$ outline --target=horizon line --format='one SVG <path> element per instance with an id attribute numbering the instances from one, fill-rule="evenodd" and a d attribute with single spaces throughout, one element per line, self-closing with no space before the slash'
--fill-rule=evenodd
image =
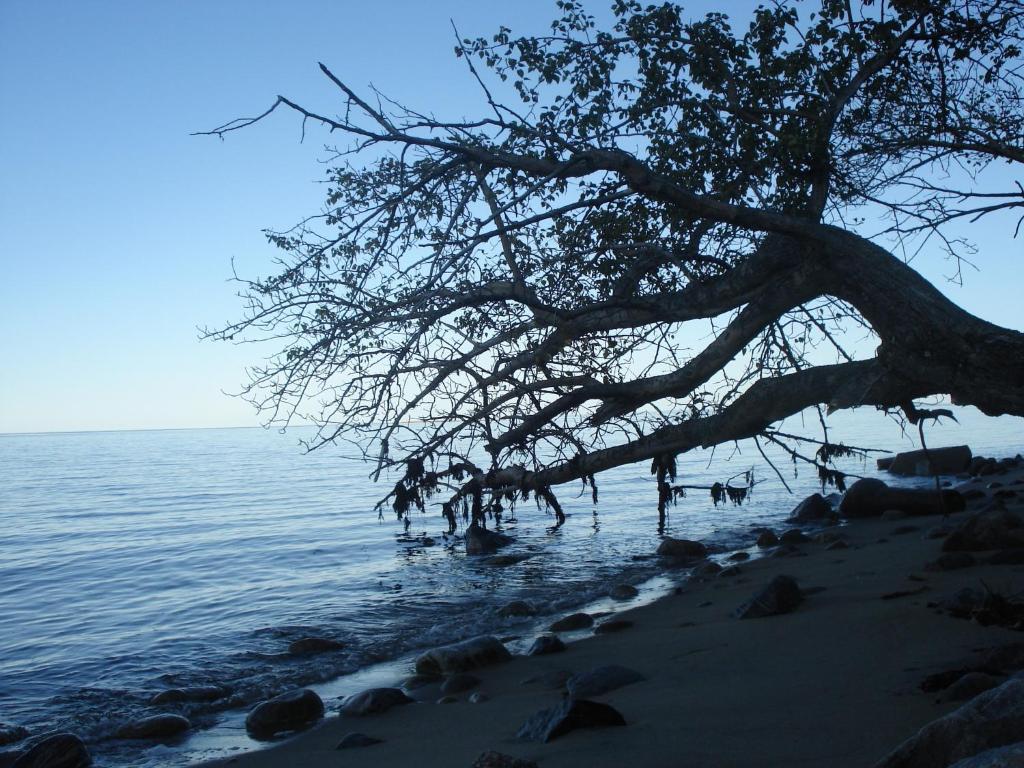
<path id="1" fill-rule="evenodd" d="M 203 426 L 177 427 L 136 427 L 114 428 L 76 429 L 63 429 L 28 431 L 0 431 L 0 437 L 24 436 L 59 435 L 123 432 L 154 432 L 177 431 L 214 430 L 255 429 L 285 431 L 289 428 L 317 426 L 311 423 L 303 423 L 277 427 L 270 425 Z"/>

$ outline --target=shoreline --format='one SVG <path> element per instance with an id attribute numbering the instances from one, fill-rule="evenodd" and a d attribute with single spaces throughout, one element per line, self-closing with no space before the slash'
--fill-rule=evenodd
<path id="1" fill-rule="evenodd" d="M 404 766 L 413 758 L 421 767 L 471 765 L 482 752 L 494 750 L 552 768 L 633 763 L 644 766 L 729 766 L 798 765 L 870 766 L 927 723 L 961 705 L 917 689 L 925 675 L 969 664 L 978 649 L 1022 640 L 1019 633 L 938 614 L 928 605 L 966 586 L 990 585 L 1010 594 L 1024 586 L 1024 565 L 985 565 L 949 571 L 924 570 L 941 552 L 941 540 L 923 536 L 942 516 L 924 517 L 856 520 L 833 530 L 844 535 L 850 548 L 830 551 L 822 541 L 800 545 L 803 557 L 766 557 L 739 564 L 738 575 L 695 582 L 646 606 L 631 609 L 626 602 L 613 618 L 633 622 L 620 632 L 587 637 L 550 656 L 516 657 L 507 663 L 474 671 L 483 684 L 448 704 L 420 703 L 365 717 L 337 716 L 337 701 L 326 700 L 327 716 L 316 726 L 266 749 L 201 763 L 206 766 Z M 607 664 L 620 664 L 640 672 L 646 679 L 594 698 L 614 706 L 625 718 L 627 727 L 576 731 L 544 745 L 514 739 L 517 728 L 537 711 L 558 703 L 562 693 L 522 681 L 556 671 L 580 672 Z M 793 613 L 745 621 L 733 618 L 733 611 L 778 574 L 791 575 L 808 595 Z M 336 751 L 337 742 L 352 731 L 383 740 L 373 746 Z M 987 493 L 969 500 L 967 510 L 948 517 L 955 524 L 990 500 Z M 963 482 L 962 488 L 984 488 L 991 477 Z M 1024 473 L 1019 466 L 1002 483 L 1020 482 Z M 482 703 L 468 703 L 474 690 L 487 697 Z M 1015 497 L 1006 506 L 1020 512 L 1024 504 Z"/>

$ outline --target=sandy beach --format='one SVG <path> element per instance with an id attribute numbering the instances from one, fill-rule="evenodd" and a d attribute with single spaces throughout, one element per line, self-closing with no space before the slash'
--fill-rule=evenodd
<path id="1" fill-rule="evenodd" d="M 820 539 L 800 544 L 796 556 L 762 558 L 737 564 L 740 572 L 693 582 L 654 604 L 630 610 L 626 601 L 616 617 L 633 625 L 570 644 L 564 653 L 516 659 L 475 671 L 486 701 L 470 704 L 468 690 L 451 703 L 418 703 L 363 717 L 338 716 L 338 702 L 326 701 L 327 715 L 316 727 L 268 749 L 208 764 L 240 766 L 417 766 L 421 768 L 469 766 L 489 749 L 551 768 L 634 765 L 650 767 L 871 766 L 926 724 L 962 705 L 942 692 L 922 692 L 919 687 L 926 675 L 981 664 L 985 650 L 1023 640 L 1019 632 L 950 616 L 935 605 L 964 587 L 987 587 L 1008 595 L 1024 589 L 1024 565 L 982 565 L 946 570 L 926 567 L 941 555 L 942 539 L 928 536 L 937 525 L 955 525 L 992 502 L 994 480 L 1003 487 L 1007 509 L 1021 511 L 1024 486 L 1012 497 L 1005 491 L 1024 484 L 1020 467 L 1007 474 L 965 481 L 960 489 L 974 491 L 965 511 L 948 516 L 901 517 L 893 514 L 826 528 L 805 527 L 808 536 L 828 539 L 840 534 L 850 546 L 836 550 Z M 627 726 L 573 731 L 548 743 L 524 742 L 514 735 L 531 714 L 561 702 L 564 693 L 535 681 L 541 675 L 564 671 L 575 673 L 610 664 L 623 664 L 646 678 L 594 698 L 619 710 Z M 735 618 L 735 610 L 781 573 L 793 577 L 806 595 L 792 613 L 748 620 Z M 382 740 L 373 746 L 337 750 L 341 738 L 354 731 Z"/>

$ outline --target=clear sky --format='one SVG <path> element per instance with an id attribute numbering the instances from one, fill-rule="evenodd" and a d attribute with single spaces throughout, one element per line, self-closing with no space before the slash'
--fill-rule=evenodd
<path id="1" fill-rule="evenodd" d="M 482 0 L 270 1 L 240 0 L 65 0 L 0 0 L 0 432 L 249 425 L 260 423 L 249 403 L 224 395 L 243 382 L 245 365 L 259 359 L 258 348 L 198 341 L 196 327 L 238 318 L 242 306 L 228 280 L 233 258 L 242 275 L 266 274 L 272 253 L 259 230 L 286 227 L 318 209 L 322 201 L 322 135 L 312 133 L 300 144 L 300 122 L 287 114 L 221 141 L 188 134 L 264 110 L 278 92 L 329 110 L 336 93 L 315 68 L 319 60 L 356 87 L 374 86 L 412 107 L 454 117 L 479 113 L 476 90 L 452 52 L 451 17 L 466 35 L 489 35 L 502 23 L 524 33 L 543 31 L 554 12 L 554 0 L 527 0 L 514 4 Z M 979 273 L 966 275 L 967 287 L 939 286 L 970 310 L 1001 324 L 1021 329 L 1024 319 L 1016 270 L 1022 248 L 1003 223 L 971 234 L 980 243 Z M 919 263 L 930 278 L 939 282 L 949 266 L 926 254 Z M 729 9 L 729 1 L 688 5 L 691 9 Z M 746 0 L 731 4 L 748 12 Z"/>

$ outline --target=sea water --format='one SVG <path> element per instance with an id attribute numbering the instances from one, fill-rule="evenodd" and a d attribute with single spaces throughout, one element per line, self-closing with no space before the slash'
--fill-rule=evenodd
<path id="1" fill-rule="evenodd" d="M 598 477 L 599 503 L 579 484 L 556 489 L 569 519 L 557 528 L 550 513 L 524 502 L 501 528 L 516 539 L 510 550 L 530 557 L 514 566 L 497 567 L 465 554 L 460 538 L 445 536 L 446 524 L 436 508 L 414 515 L 407 531 L 386 507 L 379 518 L 375 505 L 388 491 L 388 481 L 370 482 L 372 466 L 331 447 L 306 454 L 298 443 L 310 430 L 225 429 L 0 435 L 0 722 L 23 725 L 33 733 L 67 730 L 86 738 L 100 765 L 185 764 L 205 752 L 186 743 L 169 751 L 110 739 L 122 723 L 162 711 L 147 702 L 166 688 L 216 684 L 232 692 L 225 700 L 187 707 L 187 714 L 206 735 L 194 740 L 202 745 L 226 723 L 236 727 L 250 704 L 297 686 L 320 685 L 323 690 L 346 691 L 377 674 L 378 665 L 429 646 L 487 632 L 516 633 L 530 620 L 500 618 L 497 608 L 513 599 L 531 599 L 546 618 L 598 599 L 615 583 L 643 584 L 663 571 L 653 554 L 659 542 L 656 488 L 647 463 L 622 467 Z M 692 491 L 669 512 L 665 534 L 705 541 L 724 551 L 750 546 L 756 526 L 779 527 L 795 504 L 820 487 L 813 468 L 797 466 L 778 450 L 765 449 L 792 491 L 786 489 L 752 442 L 680 456 L 677 483 L 707 485 L 752 468 L 758 484 L 742 506 L 714 504 L 706 491 Z M 958 418 L 927 430 L 929 446 L 969 443 L 977 454 L 1003 456 L 1024 451 L 1024 419 L 990 419 L 964 408 Z M 893 450 L 915 449 L 917 435 L 872 410 L 831 416 L 832 440 Z M 288 644 L 306 636 L 343 641 L 344 649 L 304 658 L 287 655 Z M 815 434 L 818 416 L 803 415 L 781 425 L 785 431 Z M 875 477 L 873 458 L 843 460 L 843 470 Z"/>

